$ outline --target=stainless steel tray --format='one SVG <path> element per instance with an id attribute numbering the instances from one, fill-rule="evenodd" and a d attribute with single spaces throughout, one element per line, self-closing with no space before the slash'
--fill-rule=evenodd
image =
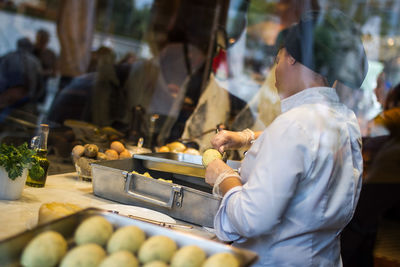
<path id="1" fill-rule="evenodd" d="M 134 155 L 134 158 L 142 160 L 144 167 L 153 170 L 168 172 L 179 174 L 204 178 L 205 174 L 205 169 L 202 164 L 202 156 L 186 154 L 184 153 L 150 153 L 146 154 L 138 154 Z M 236 169 L 240 167 L 240 162 L 236 161 L 228 160 L 227 163 L 232 168 Z"/>
<path id="2" fill-rule="evenodd" d="M 142 160 L 137 158 L 130 159 L 99 162 L 92 165 L 93 187 L 94 194 L 104 198 L 123 203 L 136 205 L 156 210 L 169 215 L 177 219 L 202 226 L 213 227 L 213 220 L 222 198 L 211 195 L 211 188 L 206 183 L 204 186 L 193 183 L 183 178 L 190 178 L 205 183 L 203 178 L 193 177 L 186 175 L 182 177 L 176 174 L 170 172 L 151 170 L 145 167 Z M 142 174 L 147 171 L 155 178 L 161 178 L 174 181 L 170 183 L 149 178 L 131 171 L 135 171 Z"/>
<path id="3" fill-rule="evenodd" d="M 5 267 L 20 266 L 19 261 L 23 249 L 32 238 L 43 231 L 52 230 L 56 231 L 63 235 L 67 240 L 70 247 L 74 245 L 73 238 L 74 231 L 83 220 L 91 216 L 99 215 L 104 217 L 113 224 L 114 228 L 117 228 L 128 225 L 135 225 L 139 227 L 145 232 L 147 236 L 160 235 L 164 235 L 169 237 L 175 241 L 179 247 L 195 244 L 200 247 L 206 252 L 208 256 L 220 252 L 232 252 L 240 261 L 242 266 L 249 266 L 257 260 L 257 254 L 251 251 L 240 249 L 184 232 L 177 231 L 166 228 L 145 222 L 136 220 L 123 216 L 111 213 L 104 210 L 93 208 L 89 208 L 60 219 L 38 226 L 31 230 L 26 231 L 4 240 L 0 241 L 0 266 Z"/>

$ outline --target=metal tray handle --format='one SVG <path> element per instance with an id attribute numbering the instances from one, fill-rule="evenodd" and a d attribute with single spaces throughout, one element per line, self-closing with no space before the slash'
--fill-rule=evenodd
<path id="1" fill-rule="evenodd" d="M 130 189 L 130 187 L 132 180 L 133 173 L 124 171 L 123 174 L 125 178 L 125 183 L 124 190 L 126 194 L 134 199 L 138 200 L 157 205 L 158 206 L 169 208 L 171 209 L 175 198 L 175 194 L 178 194 L 178 197 L 181 197 L 182 192 L 181 194 L 182 189 L 180 186 L 174 185 L 171 187 L 171 191 L 169 199 L 167 202 L 161 201 L 157 199 L 152 198 L 152 197 L 135 192 Z M 180 204 L 180 201 L 179 204 L 177 203 L 178 207 Z"/>

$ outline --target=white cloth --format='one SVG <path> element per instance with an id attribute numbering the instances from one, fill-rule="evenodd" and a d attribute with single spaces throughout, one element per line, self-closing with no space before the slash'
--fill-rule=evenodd
<path id="1" fill-rule="evenodd" d="M 341 266 L 339 233 L 350 220 L 354 212 L 361 187 L 362 163 L 360 130 L 354 113 L 340 103 L 334 89 L 326 87 L 317 87 L 304 90 L 282 101 L 282 112 L 258 138 L 247 153 L 242 163 L 240 174 L 243 185 L 234 188 L 227 192 L 222 201 L 214 222 L 216 233 L 221 240 L 235 241 L 232 245 L 256 251 L 260 258 L 255 266 Z"/>

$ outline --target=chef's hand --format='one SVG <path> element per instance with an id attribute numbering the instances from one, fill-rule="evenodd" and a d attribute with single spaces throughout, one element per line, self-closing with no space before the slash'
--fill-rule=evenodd
<path id="1" fill-rule="evenodd" d="M 209 163 L 206 169 L 205 177 L 205 181 L 209 184 L 213 186 L 213 194 L 218 195 L 222 197 L 228 190 L 234 187 L 242 185 L 241 182 L 240 177 L 237 172 L 236 172 L 230 167 L 226 163 L 219 159 L 216 159 Z"/>
<path id="2" fill-rule="evenodd" d="M 231 131 L 223 130 L 217 133 L 211 141 L 211 143 L 215 149 L 216 149 L 221 153 L 222 153 L 227 150 L 234 149 L 238 149 L 242 147 L 250 145 L 250 142 L 255 139 L 255 137 L 254 132 L 248 129 L 247 129 L 240 132 L 235 132 Z"/>

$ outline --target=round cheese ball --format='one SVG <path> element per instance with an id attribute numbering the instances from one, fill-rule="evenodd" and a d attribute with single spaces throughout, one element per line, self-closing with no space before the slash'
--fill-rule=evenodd
<path id="1" fill-rule="evenodd" d="M 202 266 L 203 267 L 216 267 L 214 266 L 223 267 L 237 267 L 241 266 L 239 261 L 233 254 L 225 252 L 221 252 L 223 253 L 217 253 L 213 255 L 206 260 Z"/>
<path id="2" fill-rule="evenodd" d="M 106 253 L 102 247 L 96 244 L 86 244 L 79 246 L 75 247 L 69 251 L 61 261 L 60 267 L 97 267 L 102 261 L 106 257 Z"/>
<path id="3" fill-rule="evenodd" d="M 162 261 L 154 261 L 150 262 L 146 264 L 145 264 L 141 267 L 169 267 L 168 264 Z"/>
<path id="4" fill-rule="evenodd" d="M 165 262 L 169 262 L 177 249 L 176 243 L 170 238 L 166 236 L 158 235 L 157 236 L 153 236 L 146 240 L 140 248 L 138 254 L 139 261 L 144 264 L 153 261 L 159 260 Z"/>
<path id="5" fill-rule="evenodd" d="M 117 251 L 125 250 L 134 253 L 138 250 L 145 240 L 146 238 L 145 234 L 143 230 L 136 226 L 125 226 L 120 228 L 116 231 L 114 233 L 109 240 L 107 244 L 107 253 L 113 253 Z"/>
<path id="6" fill-rule="evenodd" d="M 103 260 L 99 266 L 100 267 L 138 267 L 139 263 L 136 257 L 131 253 L 127 251 L 119 251 L 110 255 Z"/>
<path id="7" fill-rule="evenodd" d="M 113 228 L 110 222 L 107 221 L 104 217 L 100 216 L 92 216 L 81 223 L 78 227 L 75 232 L 74 237 L 76 244 L 80 245 L 88 243 L 94 243 L 104 247 L 113 232 Z"/>
<path id="8" fill-rule="evenodd" d="M 188 245 L 190 246 L 185 246 L 181 248 L 173 255 L 170 266 L 173 267 L 200 267 L 205 260 L 206 258 L 206 253 L 200 247 L 193 245 Z"/>
<path id="9" fill-rule="evenodd" d="M 222 155 L 221 154 L 218 150 L 214 149 L 207 149 L 203 154 L 202 159 L 202 163 L 204 167 L 207 167 L 209 163 L 216 159 L 222 159 Z"/>
<path id="10" fill-rule="evenodd" d="M 21 265 L 28 267 L 47 267 L 56 266 L 65 254 L 67 251 L 67 243 L 63 236 L 57 232 L 53 231 L 47 231 L 38 235 L 30 241 L 23 251 L 21 259 Z"/>

